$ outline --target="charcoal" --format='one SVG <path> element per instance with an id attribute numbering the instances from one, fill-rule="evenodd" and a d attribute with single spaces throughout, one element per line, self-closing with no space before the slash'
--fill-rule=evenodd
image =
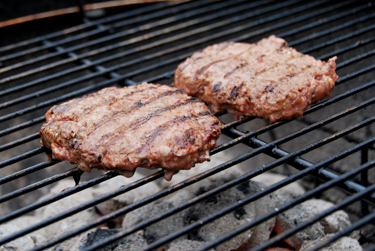
<path id="1" fill-rule="evenodd" d="M 346 213 L 342 210 L 338 210 L 324 218 L 320 222 L 324 228 L 325 233 L 334 233 L 342 230 L 347 227 L 351 225 L 348 214 Z M 306 201 L 302 204 L 305 206 L 314 214 L 318 214 L 326 210 L 331 207 L 335 206 L 333 203 L 326 201 L 318 199 L 313 199 Z"/>
<path id="2" fill-rule="evenodd" d="M 194 223 L 206 217 L 243 199 L 252 194 L 261 190 L 263 186 L 260 183 L 246 181 L 243 183 L 211 197 L 159 222 L 145 228 L 145 237 L 150 243 L 167 235 L 173 233 L 186 226 Z M 248 204 L 214 221 L 194 230 L 187 234 L 180 237 L 177 241 L 182 241 L 187 240 L 199 242 L 209 242 L 234 229 L 241 225 L 245 224 L 266 213 L 274 206 L 273 200 L 268 195 L 256 201 Z M 128 228 L 133 226 L 150 218 L 156 217 L 167 210 L 171 209 L 185 201 L 191 199 L 220 185 L 227 181 L 231 177 L 223 175 L 221 180 L 217 177 L 201 181 L 180 192 L 129 213 L 125 217 L 123 223 L 123 228 Z M 268 239 L 274 224 L 274 219 L 270 219 L 266 224 L 246 231 L 226 242 L 218 246 L 215 250 L 233 250 L 243 246 L 251 247 L 263 242 Z M 249 240 L 253 240 L 255 244 L 249 243 Z"/>
<path id="3" fill-rule="evenodd" d="M 284 212 L 280 214 L 276 217 L 275 232 L 277 233 L 281 233 L 287 230 L 295 227 L 306 220 L 314 215 L 314 214 L 301 204 L 299 204 L 291 209 Z M 296 249 L 299 250 L 305 240 L 306 241 L 318 239 L 324 237 L 325 233 L 324 232 L 324 227 L 318 222 L 317 222 L 302 230 L 285 240 L 287 244 Z"/>
<path id="4" fill-rule="evenodd" d="M 172 209 L 174 207 L 173 203 L 168 201 L 162 200 L 147 205 L 129 213 L 125 216 L 122 224 L 123 228 L 129 228 L 139 223 L 161 214 L 168 210 Z M 151 225 L 144 229 L 144 237 L 149 244 L 160 238 L 176 231 L 184 226 L 183 220 L 180 214 L 176 214 L 157 223 Z"/>
<path id="5" fill-rule="evenodd" d="M 46 219 L 56 215 L 79 205 L 93 199 L 92 191 L 91 189 L 87 189 L 69 196 L 48 205 L 36 211 L 36 216 L 42 219 Z M 59 221 L 46 227 L 45 230 L 48 235 L 48 239 L 50 239 L 72 230 L 95 220 L 99 217 L 93 208 L 90 208 L 73 215 L 69 217 Z M 59 182 L 51 189 L 49 194 L 42 198 L 42 199 L 59 193 L 74 186 L 74 181 L 70 180 L 64 180 Z M 84 233 L 80 234 L 54 247 L 55 248 L 61 248 L 64 250 L 71 250 L 71 248 L 81 237 Z"/>
<path id="6" fill-rule="evenodd" d="M 27 250 L 37 246 L 42 243 L 46 240 L 46 233 L 44 229 L 42 229 L 31 233 L 27 235 L 9 242 L 0 246 L 0 251 L 16 251 Z M 29 226 L 37 223 L 41 220 L 36 217 L 32 216 L 23 216 L 7 223 L 0 225 L 0 238 L 2 238 Z"/>
<path id="7" fill-rule="evenodd" d="M 146 247 L 147 245 L 146 241 L 142 237 L 137 234 L 134 234 L 123 238 L 117 241 L 99 249 L 95 249 L 98 251 L 137 251 L 142 249 Z M 105 229 L 99 228 L 83 236 L 71 249 L 73 251 L 78 251 L 88 247 L 109 237 L 118 233 L 120 229 Z"/>
<path id="8" fill-rule="evenodd" d="M 348 215 L 343 210 L 338 210 L 332 214 L 302 230 L 293 236 L 287 239 L 286 242 L 294 248 L 299 249 L 304 241 L 309 241 L 322 238 L 327 234 L 338 232 L 351 225 Z M 277 216 L 276 225 L 275 230 L 279 233 L 296 226 L 313 216 L 320 213 L 329 208 L 334 206 L 334 204 L 323 200 L 316 199 L 312 199 L 306 201 L 283 213 Z M 358 233 L 353 231 L 352 235 L 357 238 Z"/>
<path id="9" fill-rule="evenodd" d="M 168 251 L 193 251 L 200 248 L 202 246 L 202 242 L 190 240 L 184 239 L 186 240 L 180 240 L 172 242 L 170 246 L 167 250 Z M 214 251 L 214 249 L 210 249 L 207 251 Z"/>
<path id="10" fill-rule="evenodd" d="M 101 215 L 105 215 L 119 209 L 123 207 L 131 204 L 145 197 L 157 192 L 161 189 L 155 182 L 150 182 L 140 187 L 110 199 L 109 199 L 102 203 L 97 205 L 96 208 Z M 94 197 L 98 197 L 111 192 L 118 190 L 122 186 L 129 184 L 140 179 L 144 177 L 144 176 L 136 172 L 133 177 L 127 178 L 121 175 L 104 182 L 95 187 L 92 192 Z M 122 217 L 115 219 L 111 222 L 114 224 L 112 227 L 117 228 L 121 227 Z"/>
<path id="11" fill-rule="evenodd" d="M 289 196 L 293 198 L 303 195 L 305 192 L 305 190 L 302 185 L 299 184 L 299 182 L 294 182 L 277 190 L 273 193 L 285 196 Z M 262 174 L 257 176 L 251 179 L 254 181 L 256 181 L 264 184 L 268 186 L 283 180 L 284 179 L 288 177 L 285 175 L 273 173 L 264 173 Z"/>
<path id="12" fill-rule="evenodd" d="M 320 249 L 322 251 L 361 251 L 363 250 L 358 241 L 355 239 L 348 237 L 343 237 L 327 247 Z M 300 251 L 307 251 L 317 245 L 325 241 L 333 236 L 333 234 L 329 234 L 321 238 L 316 240 L 310 241 L 304 241 Z"/>

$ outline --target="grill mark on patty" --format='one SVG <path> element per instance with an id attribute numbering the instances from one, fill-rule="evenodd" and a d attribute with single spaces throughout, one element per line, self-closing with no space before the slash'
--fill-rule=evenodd
<path id="1" fill-rule="evenodd" d="M 219 51 L 218 52 L 223 50 L 229 46 L 230 44 L 231 43 L 226 43 L 225 46 L 224 46 L 218 50 L 215 51 Z M 180 70 L 178 71 L 181 72 L 191 63 L 189 63 L 185 64 L 187 65 L 182 66 Z M 203 58 L 206 58 L 204 57 L 196 57 L 198 58 L 194 58 L 194 62 Z"/>
<path id="2" fill-rule="evenodd" d="M 224 61 L 226 59 L 221 59 L 223 60 L 218 60 L 210 63 L 204 66 L 197 71 L 194 77 L 194 80 L 197 80 L 198 76 L 207 69 L 211 66 L 217 63 Z"/>
<path id="3" fill-rule="evenodd" d="M 218 91 L 219 91 L 220 88 L 222 84 L 222 82 L 218 82 L 220 83 L 215 84 L 213 88 L 213 92 L 216 93 Z"/>
<path id="4" fill-rule="evenodd" d="M 74 108 L 76 106 L 73 106 L 83 100 L 86 100 L 86 98 L 91 97 L 94 95 L 92 94 L 87 94 L 89 95 L 85 95 L 85 97 L 74 99 L 73 102 L 69 102 L 64 104 L 61 104 L 56 107 L 52 110 L 52 114 L 56 113 L 55 112 L 54 110 L 57 108 L 59 108 L 59 113 L 62 114 Z M 113 88 L 112 90 L 108 93 L 113 92 Z"/>
<path id="5" fill-rule="evenodd" d="M 87 137 L 100 127 L 106 123 L 111 121 L 112 120 L 116 117 L 120 115 L 125 115 L 130 112 L 141 107 L 149 104 L 159 99 L 168 95 L 181 94 L 183 94 L 183 91 L 179 90 L 175 90 L 173 91 L 168 91 L 163 93 L 148 101 L 149 102 L 142 103 L 138 101 L 137 101 L 130 107 L 128 109 L 119 111 L 114 113 L 108 118 L 104 120 L 99 122 L 93 129 L 91 132 L 87 133 Z"/>
<path id="6" fill-rule="evenodd" d="M 235 72 L 235 71 L 244 67 L 248 64 L 246 63 L 241 63 L 240 65 L 236 66 L 233 70 L 229 72 L 224 75 L 224 78 L 226 78 Z"/>
<path id="7" fill-rule="evenodd" d="M 236 86 L 233 88 L 230 94 L 230 97 L 234 100 L 237 98 L 239 91 L 242 87 L 244 84 L 244 82 L 242 82 L 238 87 Z"/>
<path id="8" fill-rule="evenodd" d="M 103 105 L 114 104 L 120 100 L 124 98 L 129 97 L 135 94 L 144 92 L 145 91 L 151 90 L 157 88 L 154 86 L 152 86 L 144 89 L 136 90 L 127 94 L 123 96 L 120 96 L 111 100 L 112 99 L 104 99 L 101 101 L 107 101 L 105 102 L 99 102 L 96 104 L 83 110 L 84 111 L 80 114 L 78 114 L 81 118 L 81 116 L 90 114 L 94 109 Z"/>
<path id="9" fill-rule="evenodd" d="M 175 124 L 179 123 L 196 118 L 206 116 L 212 114 L 208 111 L 207 111 L 197 114 L 191 114 L 187 116 L 183 115 L 184 116 L 178 116 L 167 122 L 159 126 L 155 129 L 152 132 L 150 136 L 148 136 L 147 142 L 135 151 L 138 153 L 139 153 L 143 151 L 145 147 L 149 146 L 161 133 Z"/>
<path id="10" fill-rule="evenodd" d="M 145 118 L 140 118 L 139 120 L 135 121 L 131 124 L 123 127 L 118 128 L 115 131 L 105 135 L 103 135 L 99 141 L 100 142 L 107 138 L 111 139 L 106 143 L 104 147 L 106 148 L 111 145 L 115 143 L 115 142 L 118 138 L 118 136 L 113 136 L 116 134 L 122 133 L 129 129 L 135 130 L 140 126 L 143 124 L 147 123 L 150 119 L 166 111 L 175 109 L 175 108 L 195 102 L 200 102 L 199 100 L 193 97 L 190 98 L 182 101 L 181 101 L 173 105 L 168 106 L 166 107 L 160 108 L 149 115 Z M 107 151 L 105 148 L 104 153 L 105 155 Z M 98 144 L 101 145 L 103 144 Z"/>
<path id="11" fill-rule="evenodd" d="M 258 77 L 258 76 L 274 69 L 280 66 L 286 65 L 287 63 L 288 62 L 294 59 L 298 58 L 302 58 L 304 55 L 300 53 L 299 52 L 296 56 L 296 54 L 292 54 L 292 56 L 286 60 L 282 62 L 283 63 L 277 62 L 272 66 L 263 70 L 256 72 L 254 75 Z"/>

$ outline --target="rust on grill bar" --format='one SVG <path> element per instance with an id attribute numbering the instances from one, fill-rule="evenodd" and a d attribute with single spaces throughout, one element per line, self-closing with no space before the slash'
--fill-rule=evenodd
<path id="1" fill-rule="evenodd" d="M 321 250 L 328 245 L 338 250 L 346 250 L 345 242 L 355 243 L 356 250 L 375 250 L 375 186 L 374 138 L 375 128 L 375 74 L 374 3 L 365 1 L 312 1 L 291 0 L 281 2 L 273 0 L 253 1 L 238 0 L 232 1 L 198 0 L 194 1 L 147 3 L 125 7 L 112 8 L 113 13 L 97 20 L 85 20 L 73 26 L 57 29 L 52 18 L 50 28 L 36 36 L 31 35 L 23 41 L 11 36 L 0 42 L 0 206 L 0 247 L 21 250 L 44 250 L 50 248 L 88 251 L 106 247 L 118 250 L 133 250 L 130 245 L 140 245 L 137 250 L 154 250 L 158 248 L 176 250 L 264 250 L 281 247 L 293 250 Z M 114 85 L 119 87 L 137 85 L 145 81 L 171 85 L 176 66 L 193 53 L 213 44 L 228 41 L 254 43 L 272 34 L 285 39 L 291 47 L 322 60 L 337 56 L 337 72 L 339 76 L 332 97 L 323 100 L 306 110 L 303 118 L 271 123 L 258 118 L 242 117 L 237 120 L 231 115 L 221 112 L 215 114 L 223 123 L 222 134 L 216 147 L 210 151 L 212 161 L 175 175 L 171 182 L 162 181 L 163 171 L 137 170 L 137 178 L 132 178 L 115 187 L 118 173 L 93 170 L 91 174 L 83 173 L 76 167 L 50 156 L 52 152 L 40 144 L 39 127 L 45 122 L 44 113 L 54 105 Z M 312 199 L 332 205 L 300 221 L 295 220 L 292 227 L 280 229 L 284 215 L 301 208 Z M 86 212 L 91 217 L 89 221 L 73 222 L 71 227 L 51 236 L 45 233 Z M 347 218 L 345 226 L 337 224 L 335 230 L 327 230 L 328 218 L 339 213 Z M 315 240 L 297 239 L 317 226 L 323 234 Z M 203 231 L 215 231 L 209 226 L 216 224 L 218 230 L 223 221 L 228 223 L 223 232 L 210 239 Z M 269 203 L 260 214 L 248 211 L 255 203 L 261 209 L 266 198 Z M 18 227 L 11 224 L 24 217 L 32 218 L 32 223 Z M 273 224 L 266 237 L 256 237 L 258 229 Z M 153 227 L 170 223 L 172 218 L 176 224 L 168 225 L 159 233 L 152 232 Z M 287 195 L 280 192 L 292 185 L 298 185 L 298 189 Z M 228 193 L 237 198 L 227 205 L 221 201 Z M 89 241 L 101 229 L 107 236 L 99 240 Z M 264 175 L 283 178 L 269 182 Z M 73 198 L 77 203 L 66 207 L 67 201 Z M 196 211 L 201 205 L 206 212 L 198 215 Z M 27 243 L 22 247 L 16 245 L 21 238 Z M 112 205 L 110 211 L 102 211 L 106 204 Z M 248 240 L 237 243 L 246 233 Z M 12 25 L 13 29 L 23 29 L 22 25 Z M 26 241 L 31 235 L 34 240 L 33 244 Z M 147 216 L 140 213 L 147 208 Z"/>

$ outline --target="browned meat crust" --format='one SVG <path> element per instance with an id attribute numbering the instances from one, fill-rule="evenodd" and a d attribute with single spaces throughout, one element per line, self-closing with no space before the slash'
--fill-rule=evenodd
<path id="1" fill-rule="evenodd" d="M 209 160 L 209 150 L 215 146 L 216 140 L 220 135 L 221 125 L 220 121 L 212 115 L 204 103 L 187 95 L 178 89 L 164 85 L 159 85 L 144 83 L 138 86 L 121 88 L 113 87 L 107 88 L 95 93 L 52 107 L 45 115 L 47 121 L 40 130 L 42 144 L 51 149 L 55 157 L 77 163 L 79 168 L 89 173 L 94 166 L 100 169 L 120 171 L 128 177 L 133 174 L 136 167 L 156 168 L 163 167 L 169 179 L 176 170 L 189 169 L 198 163 Z"/>
<path id="2" fill-rule="evenodd" d="M 287 46 L 286 41 L 273 35 L 268 38 L 262 39 L 256 44 L 252 44 L 228 42 L 213 45 L 206 48 L 201 52 L 197 52 L 180 64 L 175 73 L 174 86 L 192 96 L 196 97 L 210 105 L 215 112 L 225 110 L 236 115 L 246 115 L 264 118 L 274 122 L 280 119 L 289 119 L 293 117 L 301 117 L 303 113 L 311 103 L 317 102 L 327 96 L 331 96 L 331 91 L 338 77 L 335 72 L 336 65 L 335 63 L 336 57 L 329 59 L 328 63 L 317 60 L 311 56 L 302 54 Z"/>

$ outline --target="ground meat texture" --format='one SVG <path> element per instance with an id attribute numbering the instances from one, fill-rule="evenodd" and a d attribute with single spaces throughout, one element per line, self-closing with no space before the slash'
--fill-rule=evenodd
<path id="1" fill-rule="evenodd" d="M 93 167 L 100 169 L 118 171 L 127 176 L 132 176 L 136 167 L 157 168 L 164 168 L 167 180 L 178 170 L 189 169 L 198 163 L 209 160 L 209 150 L 214 147 L 221 131 L 221 122 L 211 114 L 207 106 L 196 98 L 190 97 L 180 90 L 169 86 L 144 83 L 137 86 L 120 88 L 114 87 L 106 88 L 98 92 L 52 107 L 45 115 L 47 123 L 43 124 L 40 130 L 42 144 L 51 149 L 56 158 L 67 160 L 77 164 L 82 171 L 90 172 Z"/>
<path id="2" fill-rule="evenodd" d="M 196 97 L 210 105 L 214 112 L 224 110 L 236 115 L 246 115 L 268 119 L 273 122 L 282 119 L 289 119 L 293 117 L 301 117 L 310 104 L 317 102 L 327 96 L 331 96 L 331 91 L 338 77 L 335 72 L 336 65 L 334 57 L 325 62 L 318 60 L 311 56 L 300 53 L 288 46 L 285 40 L 273 35 L 261 40 L 256 44 L 226 42 L 209 46 L 200 52 L 196 52 L 179 65 L 175 73 L 174 86 L 192 96 Z"/>

